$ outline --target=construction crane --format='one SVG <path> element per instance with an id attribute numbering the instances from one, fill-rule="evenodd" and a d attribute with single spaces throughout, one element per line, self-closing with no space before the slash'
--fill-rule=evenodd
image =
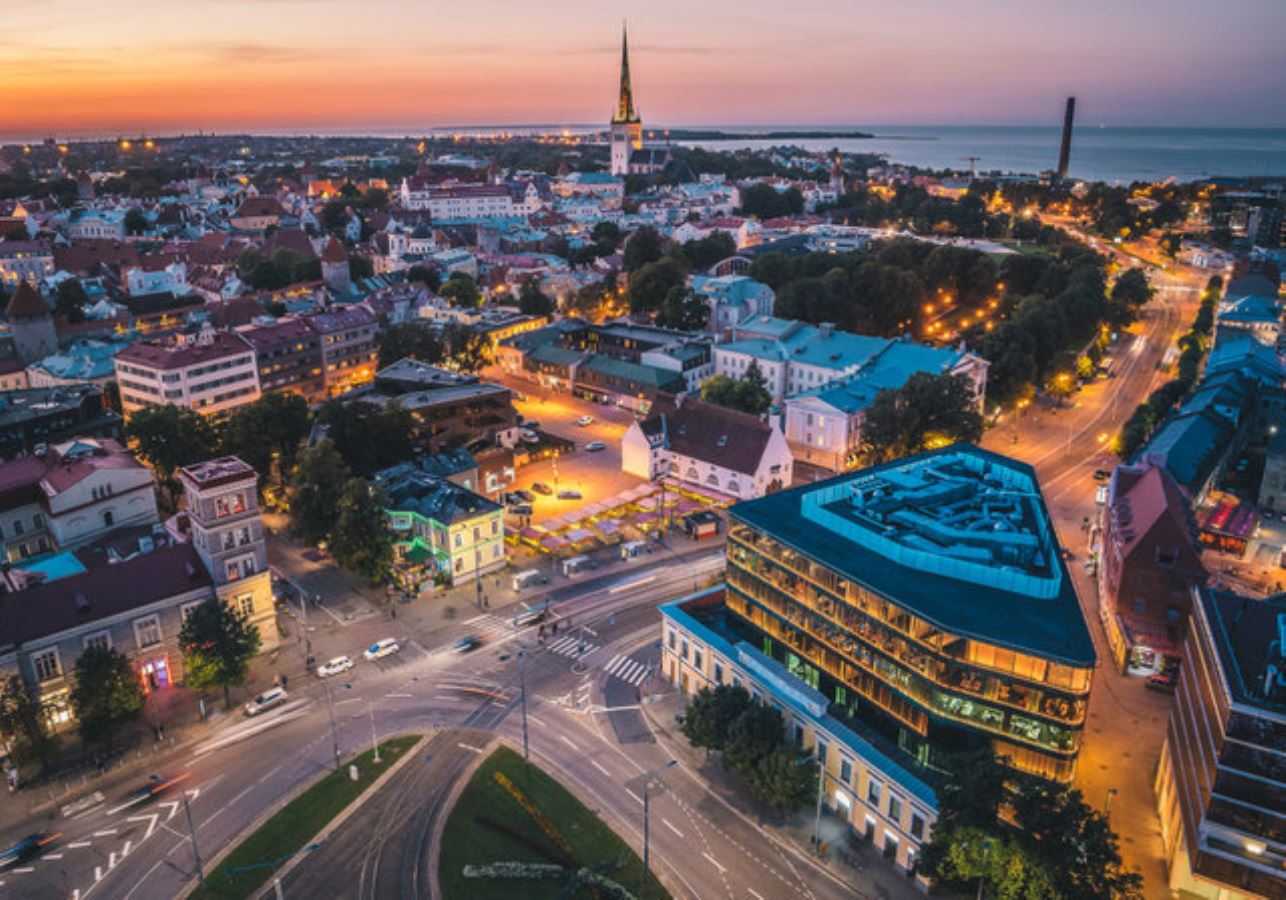
<path id="1" fill-rule="evenodd" d="M 967 156 L 962 159 L 970 163 L 970 176 L 971 180 L 975 178 L 976 163 L 978 162 L 980 158 L 976 156 Z"/>

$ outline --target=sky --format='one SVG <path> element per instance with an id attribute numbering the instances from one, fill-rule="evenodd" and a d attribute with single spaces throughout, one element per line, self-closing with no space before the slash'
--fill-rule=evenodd
<path id="1" fill-rule="evenodd" d="M 1059 124 L 1064 97 L 1075 94 L 1081 120 L 1110 125 L 1286 127 L 1286 0 L 759 0 L 654 0 L 637 4 L 574 0 L 0 0 L 0 135 L 166 134 L 180 131 L 419 130 L 457 125 L 606 123 L 615 97 L 621 21 L 628 16 L 635 98 L 646 125 L 706 125 Z"/>

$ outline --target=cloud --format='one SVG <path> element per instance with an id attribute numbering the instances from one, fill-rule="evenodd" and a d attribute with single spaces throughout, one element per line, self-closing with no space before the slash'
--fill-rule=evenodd
<path id="1" fill-rule="evenodd" d="M 320 51 L 302 48 L 268 44 L 244 43 L 232 43 L 228 44 L 198 45 L 198 50 L 220 61 L 232 63 L 271 64 L 291 64 L 320 58 Z"/>

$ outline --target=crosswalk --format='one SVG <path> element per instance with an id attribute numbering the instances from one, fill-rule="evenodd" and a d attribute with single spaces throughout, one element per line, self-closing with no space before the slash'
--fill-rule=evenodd
<path id="1" fill-rule="evenodd" d="M 580 635 L 573 633 L 556 639 L 547 645 L 547 649 L 551 652 L 565 657 L 572 658 L 587 656 L 600 649 L 600 645 L 583 640 Z"/>
<path id="2" fill-rule="evenodd" d="M 508 638 L 518 633 L 520 629 L 513 624 L 512 620 L 491 614 L 482 614 L 465 621 L 464 624 L 475 630 L 476 634 L 488 643 Z"/>
<path id="3" fill-rule="evenodd" d="M 640 685 L 650 672 L 650 666 L 636 661 L 627 656 L 617 655 L 604 667 L 609 676 L 615 677 L 631 685 L 636 686 Z"/>

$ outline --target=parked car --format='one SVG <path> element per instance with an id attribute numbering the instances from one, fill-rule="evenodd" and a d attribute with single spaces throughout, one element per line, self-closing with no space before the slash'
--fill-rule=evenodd
<path id="1" fill-rule="evenodd" d="M 531 490 L 544 496 L 552 496 L 555 491 L 543 482 L 532 483 Z"/>
<path id="2" fill-rule="evenodd" d="M 1109 479 L 1111 474 L 1109 471 L 1102 469 L 1097 469 L 1093 474 L 1094 479 L 1097 481 L 1105 481 Z"/>
<path id="3" fill-rule="evenodd" d="M 584 447 L 584 450 L 590 452 L 603 451 L 606 447 L 605 442 L 598 440 L 588 442 Z"/>
<path id="4" fill-rule="evenodd" d="M 534 502 L 535 498 L 533 494 L 529 491 L 520 489 L 516 489 L 509 493 L 522 502 L 529 503 Z"/>
<path id="5" fill-rule="evenodd" d="M 589 426 L 595 421 L 594 417 L 589 415 L 585 415 L 576 420 L 576 424 L 581 427 Z"/>
<path id="6" fill-rule="evenodd" d="M 558 499 L 565 500 L 577 500 L 582 499 L 582 495 L 579 491 L 572 489 L 563 489 L 558 492 Z"/>
<path id="7" fill-rule="evenodd" d="M 1151 676 L 1147 682 L 1147 687 L 1154 690 L 1169 693 L 1173 693 L 1176 688 L 1176 679 L 1174 675 L 1169 673 L 1164 673 Z"/>
<path id="8" fill-rule="evenodd" d="M 480 647 L 482 643 L 480 638 L 474 635 L 468 635 L 458 640 L 452 647 L 452 652 L 459 653 L 468 653 Z"/>
<path id="9" fill-rule="evenodd" d="M 354 664 L 351 658 L 346 655 L 341 655 L 328 661 L 317 668 L 316 673 L 319 677 L 327 677 L 341 673 L 353 667 Z"/>
<path id="10" fill-rule="evenodd" d="M 243 708 L 244 716 L 253 717 L 285 703 L 288 698 L 287 692 L 283 688 L 277 687 L 264 692 L 245 704 Z"/>
<path id="11" fill-rule="evenodd" d="M 364 657 L 369 661 L 375 661 L 396 653 L 401 649 L 396 640 L 392 638 L 386 638 L 376 642 L 364 651 Z"/>

